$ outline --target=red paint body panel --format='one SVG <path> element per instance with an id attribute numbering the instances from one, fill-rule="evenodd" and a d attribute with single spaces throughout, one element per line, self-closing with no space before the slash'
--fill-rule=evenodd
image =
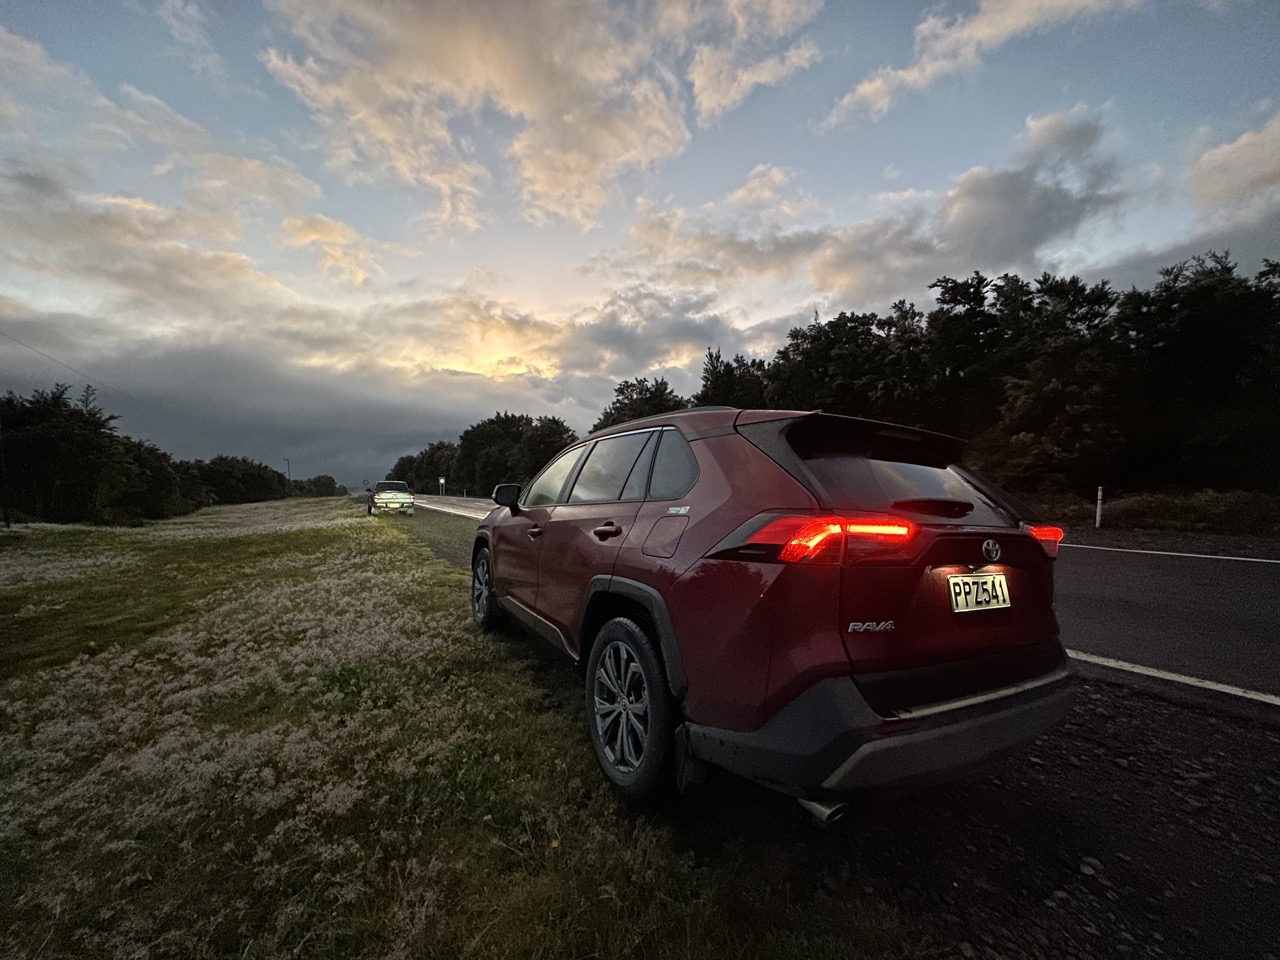
<path id="1" fill-rule="evenodd" d="M 840 606 L 843 637 L 855 673 L 899 669 L 946 662 L 1003 650 L 1056 635 L 1057 625 L 1052 606 L 1052 562 L 1034 538 L 1017 529 L 965 528 L 925 528 L 902 553 L 864 560 L 843 568 Z M 949 574 L 1004 573 L 1012 605 L 1006 609 L 957 613 L 952 610 L 947 578 Z M 892 631 L 849 632 L 848 623 L 893 621 Z M 992 538 L 1003 547 L 999 562 L 985 561 L 981 544 Z"/>
<path id="2" fill-rule="evenodd" d="M 811 509 L 815 502 L 810 494 L 789 474 L 763 456 L 741 437 L 733 434 L 696 440 L 690 445 L 700 468 L 696 486 L 683 498 L 647 502 L 640 508 L 631 532 L 620 549 L 614 574 L 647 583 L 662 593 L 732 530 L 759 512 L 758 503 L 763 499 L 781 508 Z M 657 520 L 669 515 L 670 508 L 689 507 L 687 523 L 674 556 L 666 558 L 644 555 L 643 546 Z M 744 497 L 741 490 L 749 481 L 753 496 Z"/>
<path id="3" fill-rule="evenodd" d="M 495 524 L 492 530 L 491 543 L 494 565 L 496 592 L 502 596 L 509 596 L 532 609 L 536 602 L 542 534 L 546 528 L 551 512 L 546 506 L 522 510 L 514 516 L 504 508 L 506 515 L 501 523 Z"/>
<path id="4" fill-rule="evenodd" d="M 630 533 L 641 505 L 640 501 L 624 502 L 560 504 L 553 508 L 541 540 L 542 556 L 556 558 L 554 563 L 542 562 L 540 566 L 535 610 L 560 631 L 571 653 L 578 655 L 581 647 L 577 632 L 583 604 L 591 579 L 596 576 L 612 574 L 620 546 Z M 622 527 L 622 534 L 602 540 L 592 531 L 607 524 Z"/>

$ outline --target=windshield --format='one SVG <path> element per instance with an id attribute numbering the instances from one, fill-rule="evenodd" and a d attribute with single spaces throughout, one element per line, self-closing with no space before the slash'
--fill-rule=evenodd
<path id="1" fill-rule="evenodd" d="M 384 481 L 376 483 L 375 492 L 401 492 L 408 493 L 409 489 L 407 483 L 398 481 Z"/>

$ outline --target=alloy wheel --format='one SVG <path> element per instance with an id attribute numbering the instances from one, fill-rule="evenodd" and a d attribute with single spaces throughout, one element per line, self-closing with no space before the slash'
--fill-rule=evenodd
<path id="1" fill-rule="evenodd" d="M 477 622 L 483 622 L 488 614 L 490 582 L 490 570 L 487 556 L 481 555 L 477 560 L 473 568 L 473 575 L 471 597 L 473 612 Z"/>
<path id="2" fill-rule="evenodd" d="M 608 761 L 619 773 L 629 774 L 638 769 L 644 759 L 649 733 L 649 707 L 645 677 L 639 661 L 627 644 L 614 640 L 605 650 L 598 663 L 594 679 L 594 711 L 599 742 Z"/>

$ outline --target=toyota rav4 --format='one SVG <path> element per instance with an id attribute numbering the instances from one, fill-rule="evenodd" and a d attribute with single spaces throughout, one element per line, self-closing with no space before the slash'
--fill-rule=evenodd
<path id="1" fill-rule="evenodd" d="M 562 649 L 584 669 L 586 721 L 600 766 L 625 798 L 641 799 L 712 764 L 794 795 L 822 820 L 836 814 L 840 800 L 857 791 L 945 779 L 1039 736 L 1063 716 L 1069 704 L 1070 673 L 1053 608 L 1053 567 L 1063 530 L 1036 521 L 1027 507 L 960 465 L 963 441 L 922 430 L 815 412 L 697 408 L 609 427 L 567 447 L 527 485 L 501 484 L 473 542 L 471 603 L 475 621 L 486 630 L 504 615 Z"/>

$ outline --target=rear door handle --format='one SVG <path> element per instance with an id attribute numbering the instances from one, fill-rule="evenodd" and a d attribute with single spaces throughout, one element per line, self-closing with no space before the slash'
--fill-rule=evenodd
<path id="1" fill-rule="evenodd" d="M 621 527 L 612 522 L 594 528 L 593 534 L 602 541 L 618 536 L 623 532 Z"/>
<path id="2" fill-rule="evenodd" d="M 527 535 L 531 540 L 536 539 L 543 534 L 543 528 L 539 525 L 534 525 L 527 529 Z"/>

